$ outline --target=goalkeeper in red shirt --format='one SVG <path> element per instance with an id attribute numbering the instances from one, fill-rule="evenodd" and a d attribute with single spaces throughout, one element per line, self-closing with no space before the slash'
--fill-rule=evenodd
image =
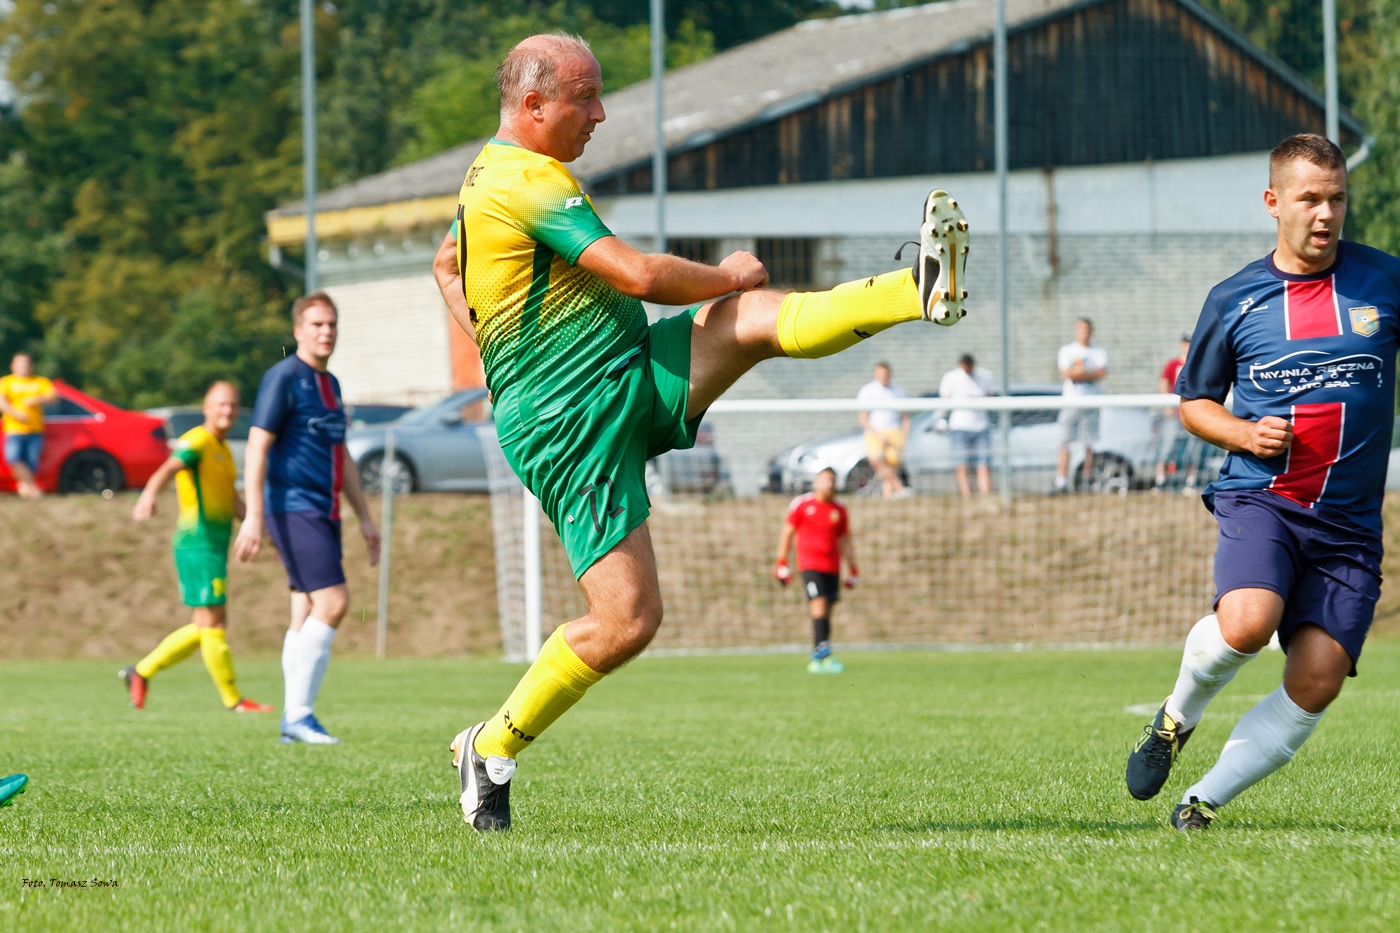
<path id="1" fill-rule="evenodd" d="M 829 467 L 818 473 L 814 480 L 812 492 L 794 499 L 789 508 L 779 544 L 774 576 L 785 587 L 793 578 L 788 563 L 788 556 L 796 539 L 798 567 L 806 593 L 813 626 L 814 649 L 807 670 L 814 674 L 835 674 L 844 671 L 844 665 L 832 656 L 830 644 L 830 616 L 832 607 L 839 599 L 841 584 L 840 571 L 843 558 L 848 569 L 844 588 L 853 589 L 857 583 L 858 571 L 845 507 L 834 500 L 836 474 Z"/>

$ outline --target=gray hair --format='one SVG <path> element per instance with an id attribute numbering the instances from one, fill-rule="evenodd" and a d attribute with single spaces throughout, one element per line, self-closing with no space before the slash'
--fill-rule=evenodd
<path id="1" fill-rule="evenodd" d="M 495 72 L 496 82 L 501 98 L 501 114 L 504 121 L 519 109 L 527 93 L 534 91 L 546 100 L 556 100 L 561 92 L 558 76 L 558 62 L 571 56 L 592 55 L 588 42 L 575 35 L 560 32 L 529 37 L 512 48 Z"/>

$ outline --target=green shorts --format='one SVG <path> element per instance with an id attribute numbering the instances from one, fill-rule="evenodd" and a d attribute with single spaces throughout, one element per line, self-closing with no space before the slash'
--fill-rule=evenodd
<path id="1" fill-rule="evenodd" d="M 540 499 L 544 511 L 555 526 L 577 578 L 649 517 L 650 503 L 645 486 L 645 462 L 667 451 L 694 447 L 700 417 L 685 421 L 688 400 L 691 334 L 695 308 L 651 325 L 643 342 L 605 368 L 590 402 L 540 419 L 534 427 L 502 445 L 506 459 L 528 489 Z"/>
<path id="2" fill-rule="evenodd" d="M 220 550 L 202 547 L 174 547 L 173 552 L 184 605 L 195 607 L 220 606 L 226 604 L 227 578 L 227 548 Z"/>

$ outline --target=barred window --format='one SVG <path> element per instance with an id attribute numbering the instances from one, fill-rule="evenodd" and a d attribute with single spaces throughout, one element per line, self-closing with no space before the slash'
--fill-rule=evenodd
<path id="1" fill-rule="evenodd" d="M 813 238 L 758 238 L 756 242 L 755 254 L 768 270 L 771 284 L 778 287 L 795 288 L 811 288 L 815 282 L 818 239 Z"/>
<path id="2" fill-rule="evenodd" d="M 704 238 L 684 237 L 684 238 L 667 238 L 667 251 L 672 254 L 693 261 L 713 265 L 718 263 L 718 240 L 711 238 Z"/>

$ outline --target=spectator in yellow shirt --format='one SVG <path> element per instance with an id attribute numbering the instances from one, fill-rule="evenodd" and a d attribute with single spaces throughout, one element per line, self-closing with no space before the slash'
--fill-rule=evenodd
<path id="1" fill-rule="evenodd" d="M 16 481 L 19 494 L 26 498 L 37 498 L 42 494 L 35 482 L 44 439 L 44 419 L 43 406 L 57 400 L 58 396 L 51 381 L 45 377 L 33 375 L 32 360 L 28 353 L 20 352 L 12 358 L 10 374 L 0 378 L 0 413 L 3 417 L 4 457 Z"/>

